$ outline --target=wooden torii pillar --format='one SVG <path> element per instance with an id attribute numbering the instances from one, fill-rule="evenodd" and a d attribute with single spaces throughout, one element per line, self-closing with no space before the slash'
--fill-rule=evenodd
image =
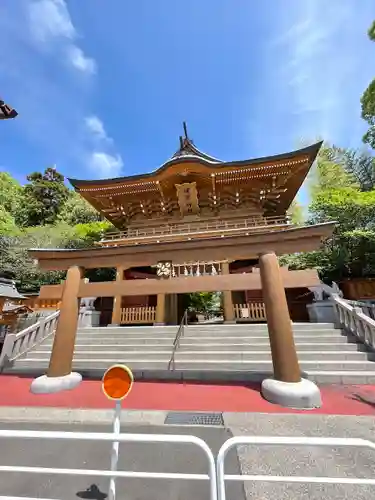
<path id="1" fill-rule="evenodd" d="M 259 255 L 260 274 L 268 327 L 274 374 L 273 378 L 262 380 L 262 394 L 267 401 L 283 406 L 297 408 L 313 408 L 321 406 L 321 397 L 319 388 L 311 381 L 302 378 L 295 346 L 291 321 L 283 283 L 277 256 L 274 251 L 268 251 Z"/>
<path id="2" fill-rule="evenodd" d="M 31 384 L 31 392 L 36 394 L 47 393 L 53 393 L 75 388 L 82 380 L 82 376 L 78 373 L 72 371 L 72 367 L 78 322 L 79 306 L 80 301 L 78 294 L 81 281 L 83 277 L 83 269 L 77 266 L 73 266 L 68 269 L 66 278 L 63 287 L 59 316 L 52 349 L 49 366 L 47 374 L 37 378 Z"/>

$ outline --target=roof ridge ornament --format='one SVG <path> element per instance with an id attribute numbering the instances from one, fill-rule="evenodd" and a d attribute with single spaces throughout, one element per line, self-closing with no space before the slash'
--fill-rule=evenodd
<path id="1" fill-rule="evenodd" d="M 190 139 L 189 138 L 187 130 L 187 125 L 185 121 L 183 121 L 183 128 L 185 137 L 185 141 L 192 143 L 194 142 Z"/>

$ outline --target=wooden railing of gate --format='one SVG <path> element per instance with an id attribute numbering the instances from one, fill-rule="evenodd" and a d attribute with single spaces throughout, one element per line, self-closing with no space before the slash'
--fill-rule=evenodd
<path id="1" fill-rule="evenodd" d="M 135 307 L 133 308 L 121 308 L 121 324 L 147 324 L 154 323 L 156 319 L 156 307 Z"/>
<path id="2" fill-rule="evenodd" d="M 263 302 L 253 302 L 245 304 L 234 304 L 235 319 L 241 319 L 254 322 L 259 321 L 266 321 L 266 317 L 265 306 Z"/>

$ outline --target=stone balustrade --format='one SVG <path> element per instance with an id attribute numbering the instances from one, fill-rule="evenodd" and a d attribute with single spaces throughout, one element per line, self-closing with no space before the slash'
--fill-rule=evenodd
<path id="1" fill-rule="evenodd" d="M 56 311 L 52 314 L 43 318 L 34 324 L 15 334 L 7 334 L 3 346 L 0 356 L 0 369 L 31 350 L 35 346 L 39 344 L 55 332 L 60 311 Z"/>
<path id="2" fill-rule="evenodd" d="M 370 348 L 375 350 L 375 321 L 364 313 L 361 308 L 352 306 L 345 300 L 337 296 L 333 295 L 332 298 L 337 317 L 338 325 L 348 333 L 356 337 L 361 342 Z"/>

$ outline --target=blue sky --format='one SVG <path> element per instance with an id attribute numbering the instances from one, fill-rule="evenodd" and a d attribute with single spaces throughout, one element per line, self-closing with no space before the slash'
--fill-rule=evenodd
<path id="1" fill-rule="evenodd" d="M 368 40 L 366 32 L 375 16 L 375 0 L 166 0 L 0 0 L 0 95 L 20 112 L 16 120 L 1 123 L 1 167 L 23 182 L 26 174 L 53 164 L 66 176 L 88 179 L 128 175 L 154 170 L 177 150 L 183 120 L 187 120 L 189 133 L 199 148 L 224 160 L 242 159 L 285 152 L 320 137 L 350 147 L 360 146 L 365 126 L 360 117 L 360 96 L 374 75 L 375 45 Z M 303 191 L 299 199 L 307 201 Z"/>

